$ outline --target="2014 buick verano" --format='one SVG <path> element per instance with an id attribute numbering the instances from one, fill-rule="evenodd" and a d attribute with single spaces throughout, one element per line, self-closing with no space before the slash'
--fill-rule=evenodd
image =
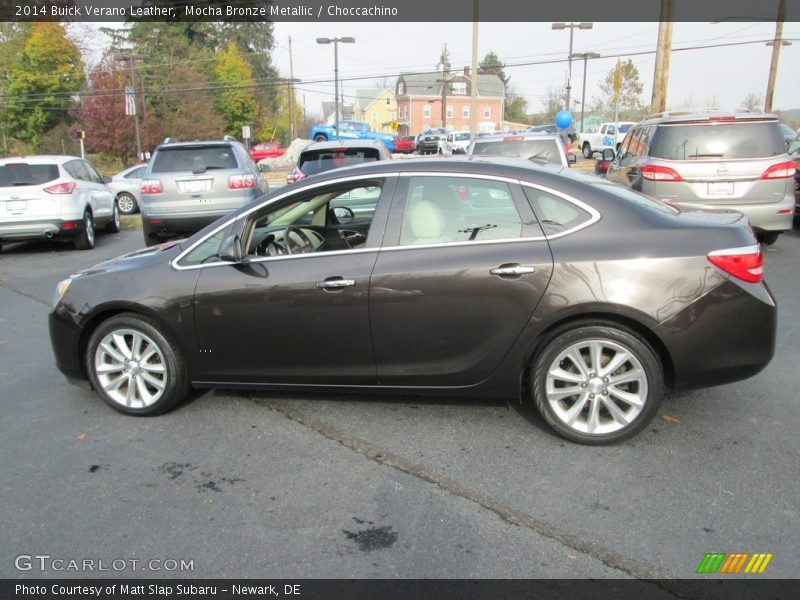
<path id="1" fill-rule="evenodd" d="M 384 161 L 329 172 L 272 193 L 210 225 L 189 239 L 139 251 L 95 266 L 60 283 L 49 323 L 57 366 L 70 380 L 88 380 L 107 404 L 124 413 L 148 415 L 164 412 L 183 399 L 191 386 L 257 389 L 338 390 L 351 389 L 465 396 L 521 398 L 532 401 L 553 429 L 570 440 L 593 445 L 618 441 L 637 433 L 654 415 L 666 389 L 714 385 L 751 377 L 769 363 L 775 347 L 776 305 L 763 280 L 762 254 L 744 215 L 733 211 L 680 210 L 598 178 L 516 159 L 428 160 Z"/>

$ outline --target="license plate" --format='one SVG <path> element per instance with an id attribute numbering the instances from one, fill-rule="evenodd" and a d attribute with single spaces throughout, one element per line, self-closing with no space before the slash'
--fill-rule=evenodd
<path id="1" fill-rule="evenodd" d="M 729 196 L 734 194 L 734 182 L 708 182 L 708 196 Z"/>
<path id="2" fill-rule="evenodd" d="M 211 182 L 207 179 L 198 179 L 194 180 L 179 181 L 179 188 L 181 192 L 193 194 L 208 191 L 211 187 Z"/>
<path id="3" fill-rule="evenodd" d="M 6 204 L 8 211 L 15 212 L 21 212 L 26 210 L 27 206 L 27 200 L 8 200 Z"/>

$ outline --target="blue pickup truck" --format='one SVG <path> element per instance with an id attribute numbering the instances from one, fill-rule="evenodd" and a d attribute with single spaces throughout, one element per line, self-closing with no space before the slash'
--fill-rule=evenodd
<path id="1" fill-rule="evenodd" d="M 396 144 L 397 136 L 394 134 L 375 132 L 371 130 L 369 124 L 365 122 L 352 120 L 341 120 L 339 123 L 339 138 L 344 140 L 351 139 L 376 139 L 381 141 L 390 152 L 394 152 Z M 319 124 L 313 127 L 309 133 L 309 139 L 316 141 L 331 141 L 336 139 L 333 125 Z"/>

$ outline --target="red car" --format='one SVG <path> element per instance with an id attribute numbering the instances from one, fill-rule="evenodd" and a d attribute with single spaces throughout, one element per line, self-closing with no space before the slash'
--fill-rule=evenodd
<path id="1" fill-rule="evenodd" d="M 399 153 L 408 154 L 413 152 L 416 148 L 416 140 L 415 136 L 405 136 L 407 137 L 398 138 L 395 148 L 394 152 Z"/>
<path id="2" fill-rule="evenodd" d="M 286 152 L 287 148 L 283 146 L 277 141 L 270 141 L 256 144 L 249 150 L 250 154 L 254 161 L 258 162 L 259 161 L 266 158 L 275 158 L 281 156 Z"/>

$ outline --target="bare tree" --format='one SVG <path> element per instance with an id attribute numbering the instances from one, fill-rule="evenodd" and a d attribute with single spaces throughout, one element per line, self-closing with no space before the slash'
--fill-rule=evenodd
<path id="1" fill-rule="evenodd" d="M 762 95 L 753 92 L 749 92 L 741 102 L 741 107 L 749 111 L 753 112 L 758 111 L 763 104 L 764 104 Z"/>

